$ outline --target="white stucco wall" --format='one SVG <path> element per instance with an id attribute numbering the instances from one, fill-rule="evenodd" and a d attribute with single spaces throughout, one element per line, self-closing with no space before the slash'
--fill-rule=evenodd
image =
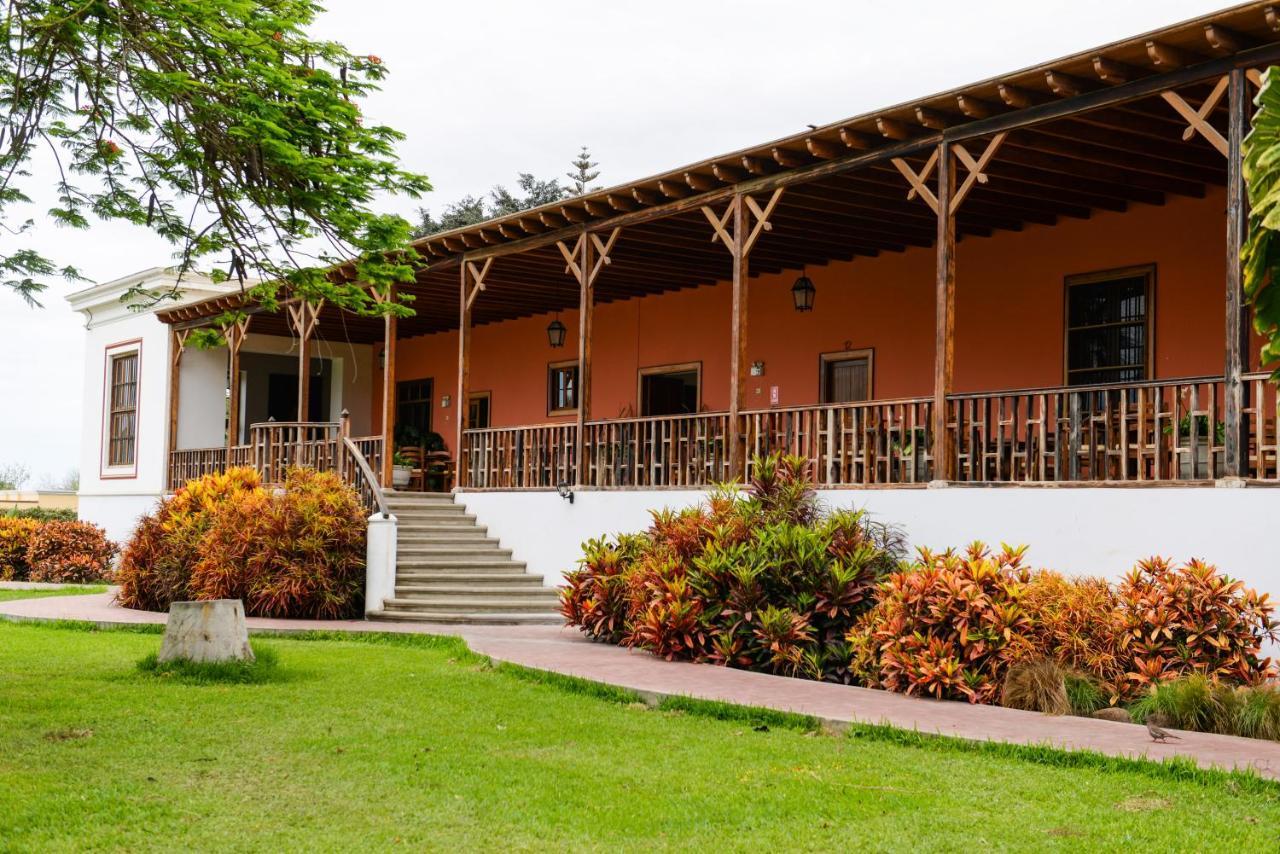
<path id="1" fill-rule="evenodd" d="M 176 448 L 180 450 L 219 447 L 225 442 L 227 354 L 225 348 L 203 349 L 189 347 L 184 350 L 179 366 L 180 377 L 178 431 Z"/>
<path id="2" fill-rule="evenodd" d="M 350 414 L 352 435 L 361 436 L 372 434 L 372 408 L 373 390 L 380 381 L 380 373 L 375 376 L 376 369 L 372 345 L 315 340 L 312 347 L 312 356 L 332 361 L 332 391 L 330 398 L 329 420 L 337 422 L 344 407 Z M 297 356 L 297 340 L 279 336 L 258 335 L 251 332 L 246 337 L 242 352 Z"/>
<path id="3" fill-rule="evenodd" d="M 902 526 L 912 546 L 962 546 L 977 538 L 991 544 L 1028 544 L 1030 564 L 1073 574 L 1091 574 L 1117 578 L 1138 559 L 1158 553 L 1180 560 L 1199 556 L 1261 591 L 1280 594 L 1280 563 L 1275 556 L 1274 530 L 1280 515 L 1280 488 L 976 488 L 954 487 L 938 489 L 821 490 L 819 497 L 827 506 L 865 508 L 876 518 Z M 577 491 L 573 506 L 553 492 L 460 492 L 458 499 L 533 572 L 543 574 L 549 583 L 558 583 L 564 570 L 575 567 L 581 541 L 607 533 L 639 530 L 647 526 L 649 509 L 686 506 L 700 500 L 705 493 L 680 491 Z"/>

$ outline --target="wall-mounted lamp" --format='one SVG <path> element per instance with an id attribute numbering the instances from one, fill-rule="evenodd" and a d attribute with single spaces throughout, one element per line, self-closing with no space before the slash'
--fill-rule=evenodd
<path id="1" fill-rule="evenodd" d="M 751 363 L 750 368 L 750 376 L 763 376 L 765 373 L 765 364 L 763 360 L 758 360 Z"/>
<path id="2" fill-rule="evenodd" d="M 451 396 L 447 394 L 441 396 L 441 400 L 440 404 L 441 408 L 449 408 L 451 401 Z"/>
<path id="3" fill-rule="evenodd" d="M 547 330 L 548 339 L 549 343 L 552 348 L 559 348 L 563 346 L 566 335 L 566 327 L 557 317 L 548 325 Z"/>
<path id="4" fill-rule="evenodd" d="M 557 486 L 557 494 L 563 499 L 567 500 L 570 504 L 574 504 L 574 494 L 567 482 L 560 482 Z"/>

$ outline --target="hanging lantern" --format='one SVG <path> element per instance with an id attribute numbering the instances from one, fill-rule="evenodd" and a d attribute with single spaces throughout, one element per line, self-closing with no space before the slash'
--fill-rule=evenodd
<path id="1" fill-rule="evenodd" d="M 566 334 L 566 327 L 557 317 L 547 326 L 547 334 L 550 346 L 553 348 L 559 348 L 563 346 Z"/>
<path id="2" fill-rule="evenodd" d="M 794 305 L 796 312 L 810 312 L 813 307 L 816 288 L 810 278 L 803 273 L 793 284 L 792 291 Z"/>

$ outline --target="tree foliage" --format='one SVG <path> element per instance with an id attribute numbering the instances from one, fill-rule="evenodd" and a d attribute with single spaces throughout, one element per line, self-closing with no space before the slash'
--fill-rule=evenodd
<path id="1" fill-rule="evenodd" d="M 517 192 L 513 192 L 503 185 L 494 185 L 487 198 L 469 195 L 445 206 L 441 215 L 437 218 L 426 208 L 419 208 L 419 222 L 414 231 L 414 238 L 477 224 L 493 218 L 500 217 L 554 202 L 599 188 L 587 188 L 588 183 L 598 177 L 599 171 L 592 171 L 598 164 L 592 161 L 585 145 L 579 154 L 571 163 L 575 171 L 566 174 L 572 186 L 562 185 L 558 179 L 540 179 L 527 172 L 518 173 Z"/>
<path id="2" fill-rule="evenodd" d="M 1262 364 L 1266 365 L 1280 361 L 1280 263 L 1280 130 L 1280 78 L 1272 67 L 1264 73 L 1263 84 L 1255 102 L 1257 108 L 1251 131 L 1244 141 L 1244 171 L 1250 209 L 1248 238 L 1243 251 L 1243 285 L 1246 297 L 1252 303 L 1254 328 L 1264 339 L 1261 355 Z"/>
<path id="3" fill-rule="evenodd" d="M 30 479 L 30 471 L 28 467 L 22 464 L 0 464 L 0 490 L 15 490 L 20 488 Z"/>
<path id="4" fill-rule="evenodd" d="M 377 55 L 356 56 L 339 43 L 312 39 L 306 31 L 322 7 L 310 0 L 6 0 L 0 27 L 0 225 L 16 237 L 29 228 L 32 221 L 19 222 L 40 173 L 36 158 L 52 158 L 57 199 L 46 215 L 58 225 L 87 229 L 93 217 L 143 225 L 176 244 L 180 272 L 211 266 L 216 277 L 263 280 L 250 295 L 272 308 L 284 287 L 312 302 L 322 299 L 354 311 L 378 312 L 364 287 L 340 281 L 328 271 L 333 265 L 354 264 L 356 281 L 382 289 L 412 277 L 414 259 L 403 251 L 410 234 L 409 222 L 372 209 L 377 193 L 419 194 L 430 189 L 426 178 L 399 168 L 393 145 L 403 137 L 392 128 L 362 120 L 359 104 L 387 73 Z M 54 278 L 79 276 L 11 237 L 0 253 L 0 282 L 33 302 Z"/>

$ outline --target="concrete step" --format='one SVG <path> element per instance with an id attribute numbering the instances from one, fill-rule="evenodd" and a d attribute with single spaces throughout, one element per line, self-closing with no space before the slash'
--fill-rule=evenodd
<path id="1" fill-rule="evenodd" d="M 375 611 L 367 615 L 369 619 L 402 622 L 428 622 L 454 624 L 533 625 L 560 625 L 564 623 L 563 617 L 556 613 L 539 611 L 519 612 L 462 612 L 430 609 L 424 610 Z"/>
<path id="2" fill-rule="evenodd" d="M 545 586 L 544 576 L 524 572 L 493 569 L 457 571 L 453 570 L 409 570 L 397 572 L 396 584 L 429 584 L 433 583 L 456 584 L 470 584 L 478 586 L 512 583 L 527 583 Z"/>
<path id="3" fill-rule="evenodd" d="M 405 539 L 406 537 L 439 535 L 461 535 L 478 534 L 482 535 L 487 533 L 487 526 L 433 521 L 423 522 L 411 521 L 397 524 L 397 534 L 399 539 Z"/>
<path id="4" fill-rule="evenodd" d="M 426 558 L 471 557 L 479 556 L 510 559 L 513 552 L 509 549 L 500 548 L 496 541 L 478 540 L 441 544 L 433 540 L 402 542 L 398 544 L 398 555 L 402 556 L 409 555 Z"/>
<path id="5" fill-rule="evenodd" d="M 477 522 L 476 516 L 459 512 L 438 513 L 434 512 L 413 511 L 405 512 L 392 508 L 392 512 L 400 525 L 415 523 L 434 524 L 467 525 L 473 524 Z"/>
<path id="6" fill-rule="evenodd" d="M 439 610 L 463 613 L 503 613 L 512 611 L 521 612 L 555 612 L 559 601 L 557 597 L 544 597 L 527 595 L 492 597 L 434 595 L 428 596 L 398 597 L 384 600 L 383 611 L 420 610 Z"/>
<path id="7" fill-rule="evenodd" d="M 492 568 L 512 571 L 525 569 L 526 564 L 508 558 L 470 557 L 444 558 L 426 558 L 414 556 L 401 557 L 397 555 L 397 574 L 408 568 L 426 569 L 461 570 Z"/>
<path id="8" fill-rule="evenodd" d="M 491 599 L 504 600 L 510 597 L 514 599 L 559 602 L 559 596 L 557 592 L 540 584 L 509 583 L 486 585 L 429 583 L 398 583 L 395 589 L 395 601 L 417 601 L 441 597 L 471 599 L 486 601 Z"/>

